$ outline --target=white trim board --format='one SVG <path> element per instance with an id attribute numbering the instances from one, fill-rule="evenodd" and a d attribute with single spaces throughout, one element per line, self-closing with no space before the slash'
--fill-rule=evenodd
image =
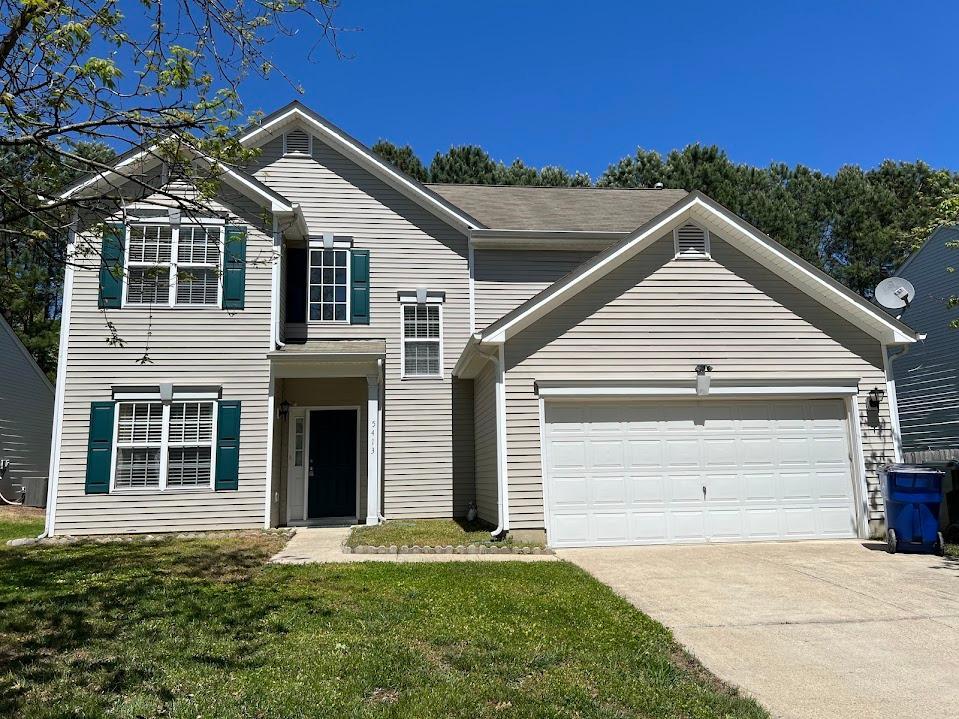
<path id="1" fill-rule="evenodd" d="M 827 276 L 760 233 L 698 192 L 694 192 L 608 250 L 582 266 L 581 270 L 554 284 L 491 326 L 480 339 L 481 344 L 501 344 L 638 254 L 675 228 L 692 220 L 715 233 L 831 310 L 839 313 L 884 344 L 904 344 L 916 341 L 915 333 L 905 326 L 881 314 L 851 292 Z"/>

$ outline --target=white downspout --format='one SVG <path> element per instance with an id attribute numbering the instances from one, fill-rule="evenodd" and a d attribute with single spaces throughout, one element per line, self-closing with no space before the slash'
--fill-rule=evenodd
<path id="1" fill-rule="evenodd" d="M 279 302 L 282 272 L 283 248 L 283 234 L 280 229 L 277 214 L 273 213 L 273 247 L 276 254 L 272 269 L 271 294 L 271 335 L 272 349 L 282 349 L 286 345 L 281 339 L 281 319 L 279 315 Z"/>
<path id="2" fill-rule="evenodd" d="M 67 367 L 67 357 L 71 315 L 74 274 L 73 258 L 76 247 L 76 235 L 78 219 L 78 213 L 74 211 L 67 239 L 66 256 L 58 356 L 58 361 L 55 391 L 55 400 L 50 455 L 45 528 L 39 538 L 54 536 L 60 462 L 65 393 L 65 382 Z"/>
<path id="3" fill-rule="evenodd" d="M 496 540 L 509 530 L 509 510 L 506 418 L 506 387 L 505 344 L 499 344 L 497 354 L 491 358 L 496 368 L 495 400 L 496 406 L 497 471 L 498 495 L 498 525 L 490 534 Z"/>

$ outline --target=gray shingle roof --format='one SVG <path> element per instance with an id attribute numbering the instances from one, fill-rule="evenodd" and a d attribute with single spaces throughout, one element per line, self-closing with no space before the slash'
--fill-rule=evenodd
<path id="1" fill-rule="evenodd" d="M 608 232 L 630 232 L 686 196 L 686 190 L 576 188 L 440 184 L 428 184 L 430 189 L 492 229 L 585 231 Z"/>

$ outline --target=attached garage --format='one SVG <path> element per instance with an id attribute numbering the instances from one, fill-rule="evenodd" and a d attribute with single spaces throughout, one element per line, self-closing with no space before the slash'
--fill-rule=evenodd
<path id="1" fill-rule="evenodd" d="M 859 524 L 855 478 L 847 405 L 844 399 L 727 399 L 719 397 L 699 400 L 546 401 L 544 405 L 543 450 L 546 520 L 549 541 L 552 546 L 616 545 L 856 537 Z"/>

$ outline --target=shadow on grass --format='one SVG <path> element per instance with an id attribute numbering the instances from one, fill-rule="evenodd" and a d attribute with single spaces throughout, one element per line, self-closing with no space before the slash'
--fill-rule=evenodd
<path id="1" fill-rule="evenodd" d="M 65 547 L 45 547 L 0 552 L 0 716 L 20 716 L 31 691 L 39 689 L 49 695 L 72 694 L 67 682 L 78 682 L 85 687 L 85 707 L 93 693 L 104 708 L 116 697 L 131 695 L 150 686 L 160 703 L 172 700 L 172 694 L 153 683 L 156 676 L 153 662 L 137 660 L 170 652 L 169 660 L 195 662 L 228 670 L 252 667 L 258 643 L 269 639 L 258 624 L 272 604 L 270 593 L 243 591 L 273 548 L 269 541 L 238 538 L 232 541 L 138 542 L 105 545 L 81 544 Z M 189 634 L 196 625 L 230 641 L 216 643 L 212 651 L 176 657 L 177 648 L 189 647 Z"/>

